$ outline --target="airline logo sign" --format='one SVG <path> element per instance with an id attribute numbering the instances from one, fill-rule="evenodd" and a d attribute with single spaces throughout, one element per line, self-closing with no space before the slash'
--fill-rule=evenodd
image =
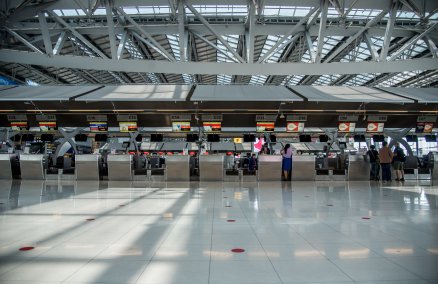
<path id="1" fill-rule="evenodd" d="M 304 130 L 304 122 L 287 122 L 286 132 L 303 132 Z"/>
<path id="2" fill-rule="evenodd" d="M 384 123 L 376 122 L 369 122 L 367 126 L 367 132 L 383 132 L 384 127 Z"/>
<path id="3" fill-rule="evenodd" d="M 338 131 L 341 132 L 354 132 L 355 130 L 355 123 L 353 122 L 340 122 L 338 126 Z"/>
<path id="4" fill-rule="evenodd" d="M 434 123 L 430 122 L 418 122 L 416 128 L 416 133 L 432 133 Z"/>

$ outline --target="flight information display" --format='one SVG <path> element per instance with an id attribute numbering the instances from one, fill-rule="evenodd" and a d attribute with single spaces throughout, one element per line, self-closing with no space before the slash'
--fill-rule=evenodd
<path id="1" fill-rule="evenodd" d="M 45 122 L 39 122 L 39 126 L 40 130 L 44 132 L 46 131 L 50 131 L 57 130 L 57 125 L 56 121 L 49 121 Z"/>
<path id="2" fill-rule="evenodd" d="M 286 131 L 287 132 L 303 132 L 304 130 L 304 122 L 287 122 Z"/>
<path id="3" fill-rule="evenodd" d="M 203 126 L 204 132 L 214 133 L 215 132 L 221 132 L 221 122 L 217 121 L 219 122 L 203 122 Z"/>
<path id="4" fill-rule="evenodd" d="M 340 122 L 338 126 L 338 132 L 345 132 L 343 133 L 354 132 L 355 130 L 355 123 L 353 122 Z"/>
<path id="5" fill-rule="evenodd" d="M 89 122 L 90 132 L 107 132 L 108 130 L 107 122 Z"/>
<path id="6" fill-rule="evenodd" d="M 120 132 L 136 132 L 138 130 L 137 123 L 138 122 L 119 122 L 119 126 Z"/>
<path id="7" fill-rule="evenodd" d="M 12 131 L 19 131 L 28 130 L 28 122 L 26 121 L 21 122 L 17 122 L 13 121 L 12 123 L 11 121 L 11 125 Z"/>
<path id="8" fill-rule="evenodd" d="M 367 126 L 367 128 L 366 132 L 373 133 L 379 132 L 383 132 L 384 128 L 384 123 L 380 122 L 369 122 Z"/>
<path id="9" fill-rule="evenodd" d="M 175 132 L 190 132 L 191 128 L 190 123 L 189 121 L 182 122 L 178 121 L 174 121 L 173 123 L 172 121 L 172 131 Z"/>
<path id="10" fill-rule="evenodd" d="M 257 122 L 256 125 L 256 131 L 259 132 L 273 132 L 275 128 L 274 124 L 276 124 L 273 122 Z"/>

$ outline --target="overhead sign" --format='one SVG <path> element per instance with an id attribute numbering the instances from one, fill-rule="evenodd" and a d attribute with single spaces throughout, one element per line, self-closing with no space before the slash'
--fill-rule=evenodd
<path id="1" fill-rule="evenodd" d="M 355 130 L 355 122 L 340 122 L 338 126 L 338 132 L 348 133 L 349 132 L 354 132 Z"/>
<path id="2" fill-rule="evenodd" d="M 302 122 L 306 122 L 307 120 L 307 115 L 287 115 L 286 121 L 287 119 L 287 121 Z"/>
<path id="3" fill-rule="evenodd" d="M 191 121 L 191 115 L 189 114 L 180 114 L 178 115 L 170 115 L 171 122 L 172 121 Z"/>
<path id="4" fill-rule="evenodd" d="M 286 131 L 287 132 L 303 132 L 304 130 L 304 122 L 287 122 Z"/>
<path id="5" fill-rule="evenodd" d="M 432 133 L 434 123 L 430 122 L 417 122 L 417 124 L 415 132 L 418 133 Z"/>
<path id="6" fill-rule="evenodd" d="M 107 115 L 87 115 L 87 121 L 91 122 L 96 121 L 107 121 Z"/>
<path id="7" fill-rule="evenodd" d="M 137 121 L 138 119 L 137 120 L 137 115 L 133 114 L 128 114 L 130 115 L 117 115 L 117 121 L 122 122 L 126 122 Z"/>
<path id="8" fill-rule="evenodd" d="M 107 132 L 108 130 L 107 122 L 105 121 L 101 121 L 99 122 L 89 122 L 90 132 Z"/>
<path id="9" fill-rule="evenodd" d="M 387 120 L 387 115 L 369 115 L 367 120 L 370 122 L 386 122 Z"/>
<path id="10" fill-rule="evenodd" d="M 235 143 L 239 143 L 239 144 L 243 143 L 243 138 L 238 137 L 234 137 L 236 138 L 233 138 L 233 142 Z"/>
<path id="11" fill-rule="evenodd" d="M 258 114 L 260 115 L 256 115 L 256 121 L 259 122 L 270 122 L 274 121 L 275 122 L 277 118 L 277 114 Z"/>
<path id="12" fill-rule="evenodd" d="M 384 127 L 384 123 L 378 122 L 369 122 L 367 126 L 367 128 L 366 132 L 374 133 L 379 132 L 383 132 Z"/>
<path id="13" fill-rule="evenodd" d="M 221 121 L 223 120 L 223 116 L 220 114 L 202 114 L 201 117 L 202 121 Z"/>
<path id="14" fill-rule="evenodd" d="M 8 114 L 7 117 L 8 121 L 27 121 L 27 115 L 23 114 Z"/>
<path id="15" fill-rule="evenodd" d="M 191 128 L 190 123 L 190 121 L 176 121 L 172 122 L 172 131 L 175 132 L 190 132 Z"/>
<path id="16" fill-rule="evenodd" d="M 119 126 L 120 132 L 136 132 L 138 130 L 137 126 L 137 122 L 133 121 L 128 121 L 126 122 L 119 122 Z"/>
<path id="17" fill-rule="evenodd" d="M 357 122 L 359 118 L 359 116 L 358 115 L 344 114 L 345 115 L 340 115 L 338 121 L 347 122 Z"/>
<path id="18" fill-rule="evenodd" d="M 56 121 L 40 121 L 39 124 L 40 130 L 44 132 L 46 131 L 50 131 L 57 130 L 57 125 Z"/>
<path id="19" fill-rule="evenodd" d="M 211 121 L 209 122 L 203 122 L 203 128 L 204 132 L 212 133 L 217 132 L 221 132 L 221 122 L 219 121 Z"/>
<path id="20" fill-rule="evenodd" d="M 18 131 L 29 130 L 27 121 L 14 121 L 12 122 L 11 123 L 11 127 L 12 131 Z"/>
<path id="21" fill-rule="evenodd" d="M 437 121 L 437 117 L 435 116 L 418 116 L 417 118 L 417 122 L 435 122 Z"/>
<path id="22" fill-rule="evenodd" d="M 272 122 L 260 122 L 260 121 L 256 123 L 256 131 L 259 132 L 273 132 L 275 128 L 275 123 L 271 121 Z"/>

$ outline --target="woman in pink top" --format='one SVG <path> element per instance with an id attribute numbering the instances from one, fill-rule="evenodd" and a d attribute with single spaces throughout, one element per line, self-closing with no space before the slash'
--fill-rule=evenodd
<path id="1" fill-rule="evenodd" d="M 290 148 L 290 144 L 286 144 L 284 148 L 281 152 L 281 153 L 283 157 L 282 164 L 283 176 L 283 180 L 290 180 L 289 172 L 292 170 L 292 149 Z"/>

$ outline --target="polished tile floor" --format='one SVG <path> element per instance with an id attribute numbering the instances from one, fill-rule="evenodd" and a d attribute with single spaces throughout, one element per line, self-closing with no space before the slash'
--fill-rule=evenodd
<path id="1" fill-rule="evenodd" d="M 392 284 L 438 283 L 438 188 L 427 182 L 409 182 L 386 185 L 371 182 L 303 182 L 288 184 L 279 182 L 251 183 L 167 183 L 148 184 L 116 182 L 0 181 L 0 284 L 43 283 L 227 283 L 368 283 Z M 26 247 L 34 248 L 25 252 L 18 249 Z M 240 253 L 231 250 L 242 249 Z"/>

